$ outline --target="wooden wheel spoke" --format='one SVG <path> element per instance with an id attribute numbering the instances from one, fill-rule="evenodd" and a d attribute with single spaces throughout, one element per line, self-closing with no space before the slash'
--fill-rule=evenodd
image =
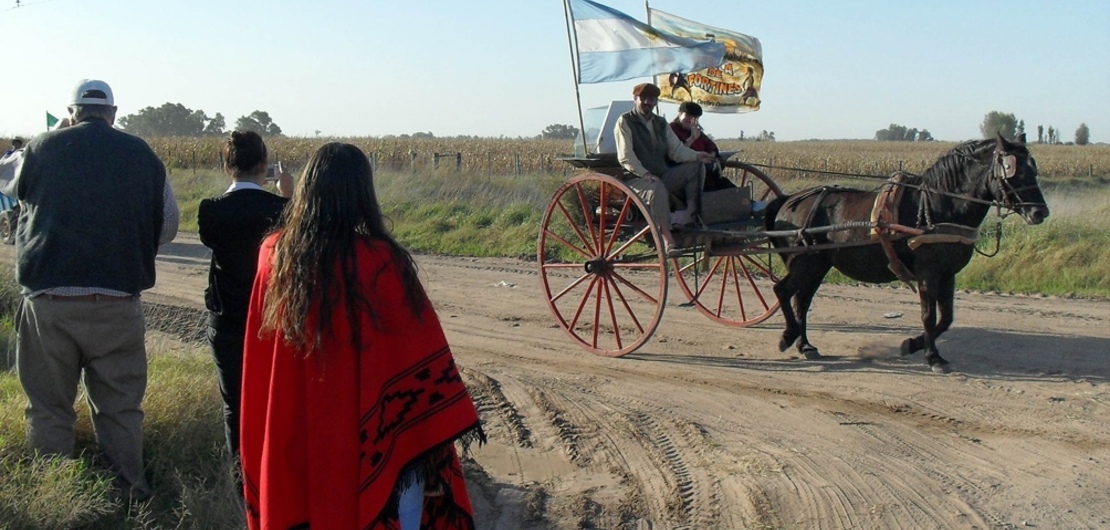
<path id="1" fill-rule="evenodd" d="M 557 200 L 555 204 L 568 225 L 577 235 L 582 244 L 582 247 L 578 247 L 568 242 L 560 236 L 552 232 L 545 226 L 545 230 L 565 243 L 569 247 L 574 248 L 584 254 L 588 253 L 580 249 L 591 249 L 592 245 L 589 239 L 581 230 L 580 226 L 573 219 L 570 214 L 566 209 L 562 202 Z M 589 217 L 586 217 L 585 223 L 589 224 Z"/>
<path id="2" fill-rule="evenodd" d="M 752 290 L 765 310 L 770 308 L 770 307 L 762 293 L 762 290 L 756 285 L 754 277 L 749 270 L 746 263 L 750 262 L 754 263 L 754 260 L 750 260 L 740 261 L 739 260 L 738 265 L 743 272 L 749 285 L 751 286 Z M 779 281 L 767 269 L 761 268 L 773 282 Z M 741 301 L 741 308 L 743 311 L 743 305 Z M 738 288 L 738 298 L 739 296 L 739 286 Z"/>
<path id="3" fill-rule="evenodd" d="M 705 280 L 698 288 L 695 294 L 695 299 L 699 299 L 706 289 L 710 286 L 712 278 L 715 276 L 723 260 L 722 258 L 718 258 L 713 264 L 712 268 L 706 274 Z M 706 254 L 702 260 L 707 262 L 711 258 Z"/>
<path id="4" fill-rule="evenodd" d="M 613 332 L 618 348 L 624 347 L 620 331 L 620 327 L 616 319 L 615 310 L 613 306 L 612 294 L 609 288 L 611 281 L 604 281 L 602 284 L 602 288 L 604 289 L 610 321 L 613 328 Z"/>
<path id="5" fill-rule="evenodd" d="M 592 275 L 588 274 L 583 274 L 563 289 L 550 298 L 549 302 L 556 302 L 566 294 L 582 283 L 585 279 L 591 278 Z"/>
<path id="6" fill-rule="evenodd" d="M 645 226 L 645 227 L 632 236 L 628 241 L 622 244 L 619 248 L 607 255 L 607 258 L 611 258 L 622 254 L 633 244 L 644 238 L 645 234 L 650 235 L 651 230 L 650 226 Z"/>
<path id="7" fill-rule="evenodd" d="M 759 294 L 759 290 L 755 285 L 750 274 L 747 269 L 740 260 L 730 259 L 730 273 L 732 280 L 737 303 L 741 319 L 747 319 L 747 314 L 741 289 L 742 284 L 737 274 L 737 268 L 742 271 L 749 285 L 756 294 L 762 298 Z"/>
<path id="8" fill-rule="evenodd" d="M 545 228 L 544 230 L 545 234 L 558 241 L 581 256 L 585 259 L 590 259 L 594 257 L 581 247 L 573 244 L 568 241 L 561 236 Z M 574 266 L 582 266 L 579 264 L 574 264 Z"/>
<path id="9" fill-rule="evenodd" d="M 591 205 L 581 183 L 577 183 L 575 188 L 583 214 L 583 218 L 585 223 L 589 229 L 590 235 L 590 240 L 587 246 L 596 253 L 599 248 L 599 240 L 598 235 L 595 229 L 595 223 L 592 222 L 595 215 L 591 210 Z M 604 205 L 602 202 L 601 207 L 603 213 Z M 601 189 L 604 190 L 604 185 Z"/>
<path id="10" fill-rule="evenodd" d="M 720 317 L 725 311 L 725 295 L 730 290 L 736 292 L 736 298 L 740 299 L 740 290 L 739 283 L 736 278 L 736 265 L 731 258 L 723 258 L 721 261 L 725 263 L 725 270 L 720 271 L 720 291 L 717 295 L 717 317 Z M 740 317 L 744 317 L 744 302 L 740 302 Z M 735 289 L 729 289 L 729 280 L 731 280 L 731 286 Z"/>
<path id="11" fill-rule="evenodd" d="M 590 298 L 597 283 L 597 278 L 595 275 L 591 281 L 577 307 L 573 317 L 569 325 L 569 330 L 574 330 L 577 325 L 579 319 L 586 304 Z"/>
<path id="12" fill-rule="evenodd" d="M 592 347 L 597 348 L 598 346 L 598 341 L 600 326 L 600 316 L 602 301 L 602 291 L 605 286 L 605 281 L 600 277 L 598 277 L 593 284 L 597 291 L 594 304 L 593 321 Z"/>
<path id="13" fill-rule="evenodd" d="M 603 249 L 605 256 L 611 256 L 610 251 L 618 236 L 620 231 L 620 227 L 623 226 L 630 208 L 633 204 L 631 200 L 627 196 L 622 204 L 622 208 L 615 223 L 611 234 Z"/>
<path id="14" fill-rule="evenodd" d="M 638 332 L 643 333 L 644 329 L 642 325 L 632 309 L 623 293 L 620 289 L 620 286 L 615 282 L 610 282 L 613 290 L 617 293 L 626 312 L 633 322 Z"/>
<path id="15" fill-rule="evenodd" d="M 645 300 L 653 304 L 657 304 L 659 301 L 630 281 L 614 271 L 611 275 L 614 280 L 623 284 L 632 290 Z"/>
<path id="16" fill-rule="evenodd" d="M 771 269 L 769 265 L 761 263 L 750 256 L 742 256 L 745 262 L 749 264 L 756 269 L 768 276 L 768 278 L 777 283 L 780 279 Z"/>

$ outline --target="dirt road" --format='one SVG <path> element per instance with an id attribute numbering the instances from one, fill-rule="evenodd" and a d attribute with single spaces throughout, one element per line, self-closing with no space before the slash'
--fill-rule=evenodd
<path id="1" fill-rule="evenodd" d="M 955 326 L 938 345 L 955 372 L 933 374 L 919 355 L 902 359 L 896 351 L 903 337 L 920 332 L 916 296 L 907 289 L 824 286 L 815 300 L 809 337 L 831 359 L 811 362 L 776 350 L 782 320 L 776 316 L 757 328 L 731 329 L 714 324 L 692 309 L 679 307 L 681 292 L 674 288 L 659 331 L 640 351 L 620 359 L 597 357 L 579 350 L 555 324 L 541 296 L 534 264 L 520 261 L 421 256 L 422 275 L 485 422 L 491 443 L 473 452 L 467 468 L 481 529 L 653 528 L 856 529 L 1016 528 L 1067 529 L 1110 529 L 1110 302 L 960 293 Z M 158 286 L 144 296 L 164 312 L 163 329 L 189 337 L 206 279 L 205 248 L 183 234 L 159 259 Z"/>

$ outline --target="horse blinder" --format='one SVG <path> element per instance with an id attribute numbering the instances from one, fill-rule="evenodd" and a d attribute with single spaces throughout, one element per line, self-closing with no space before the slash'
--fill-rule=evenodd
<path id="1" fill-rule="evenodd" d="M 1019 207 L 1040 206 L 1045 203 L 1032 203 L 1026 201 L 1018 194 L 1027 190 L 1039 188 L 1035 180 L 1037 173 L 1036 163 L 1032 156 L 1026 156 L 1025 163 L 1027 173 L 1019 175 L 1018 155 L 996 150 L 992 173 L 997 182 L 1002 201 L 1001 205 L 1015 212 L 1019 212 Z M 1023 182 L 1032 182 L 1023 186 Z M 1032 175 L 1027 174 L 1031 171 Z"/>

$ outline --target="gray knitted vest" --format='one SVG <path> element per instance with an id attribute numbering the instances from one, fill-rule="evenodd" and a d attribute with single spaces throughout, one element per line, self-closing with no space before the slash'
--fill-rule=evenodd
<path id="1" fill-rule="evenodd" d="M 657 176 L 661 176 L 669 167 L 666 160 L 667 152 L 667 145 L 666 140 L 670 129 L 665 119 L 659 116 L 653 116 L 651 124 L 653 130 L 649 130 L 648 126 L 643 121 L 634 111 L 628 111 L 624 116 L 625 122 L 629 124 L 632 134 L 633 150 L 640 162 L 648 171 Z"/>
<path id="2" fill-rule="evenodd" d="M 23 202 L 17 233 L 17 280 L 25 293 L 58 287 L 96 287 L 137 294 L 155 284 L 155 256 L 163 219 L 164 166 L 144 140 L 112 128 L 107 122 L 90 120 L 72 127 L 47 133 L 32 140 L 25 149 L 23 165 L 16 189 L 17 198 Z"/>

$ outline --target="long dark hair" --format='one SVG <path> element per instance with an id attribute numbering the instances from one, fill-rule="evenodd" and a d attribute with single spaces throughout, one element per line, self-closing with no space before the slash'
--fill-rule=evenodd
<path id="1" fill-rule="evenodd" d="M 372 170 L 366 155 L 355 145 L 328 142 L 315 152 L 279 222 L 272 277 L 266 291 L 262 331 L 276 331 L 288 343 L 309 355 L 319 351 L 324 333 L 331 333 L 329 323 L 338 303 L 344 303 L 352 332 L 351 343 L 356 350 L 363 347 L 358 323 L 364 311 L 377 326 L 377 311 L 401 310 L 399 308 L 375 308 L 360 291 L 356 253 L 359 243 L 370 240 L 380 241 L 392 248 L 391 256 L 401 273 L 410 311 L 419 316 L 426 300 L 419 282 L 415 263 L 410 253 L 395 241 L 387 230 L 373 184 Z M 311 322 L 315 326 L 311 334 L 305 327 Z M 317 311 L 310 322 L 308 318 L 314 307 Z M 334 275 L 338 264 L 339 276 Z"/>

